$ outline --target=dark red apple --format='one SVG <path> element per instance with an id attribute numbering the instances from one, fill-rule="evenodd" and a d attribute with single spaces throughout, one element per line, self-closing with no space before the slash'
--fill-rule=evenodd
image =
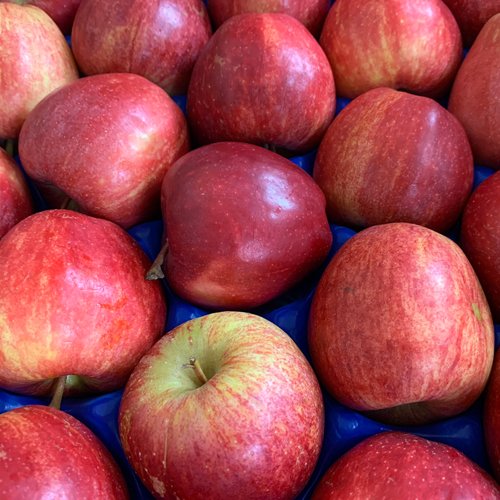
<path id="1" fill-rule="evenodd" d="M 363 227 L 391 222 L 409 222 L 429 227 L 437 231 L 444 231 L 450 228 L 459 216 L 472 189 L 474 172 L 472 152 L 464 129 L 454 116 L 432 99 L 386 88 L 372 89 L 353 100 L 331 124 L 320 145 L 314 168 L 314 178 L 327 197 L 327 210 L 330 220 L 341 225 Z"/>
<path id="2" fill-rule="evenodd" d="M 344 498 L 366 499 L 427 498 L 462 498 L 495 500 L 500 498 L 500 491 L 494 480 L 459 451 L 447 445 L 427 440 L 414 435 L 400 432 L 385 432 L 366 439 L 349 451 L 330 467 L 312 494 L 312 500 L 330 500 Z"/>
<path id="3" fill-rule="evenodd" d="M 78 73 L 71 51 L 63 35 L 47 14 L 37 7 L 19 5 L 0 1 L 0 138 L 16 139 L 24 121 L 29 113 L 41 99 L 54 90 L 77 79 Z"/>
<path id="4" fill-rule="evenodd" d="M 320 42 L 332 66 L 338 93 L 344 97 L 353 98 L 373 88 L 380 87 L 390 87 L 432 97 L 441 96 L 448 90 L 458 69 L 462 56 L 462 47 L 460 30 L 452 14 L 441 0 L 337 0 L 327 16 L 320 38 Z"/>
<path id="5" fill-rule="evenodd" d="M 166 306 L 160 285 L 143 279 L 150 262 L 140 248 L 125 231 L 113 223 L 67 210 L 50 210 L 35 214 L 21 221 L 0 240 L 0 370 L 0 387 L 15 392 L 30 394 L 51 394 L 59 377 L 66 377 L 66 393 L 107 392 L 122 387 L 138 361 L 163 332 L 166 312 Z"/>
<path id="6" fill-rule="evenodd" d="M 33 205 L 30 192 L 26 183 L 20 170 L 10 156 L 0 147 L 0 239 L 14 226 L 20 221 L 33 213 Z"/>
<path id="7" fill-rule="evenodd" d="M 168 250 L 164 266 L 168 281 L 174 290 L 184 299 L 207 308 L 226 309 L 252 308 L 271 300 L 301 280 L 325 259 L 332 242 L 332 237 L 326 216 L 324 195 L 310 176 L 290 161 L 261 147 L 240 143 L 217 143 L 196 149 L 179 159 L 165 176 L 162 188 L 162 206 Z"/>
<path id="8" fill-rule="evenodd" d="M 485 442 L 493 472 L 497 480 L 500 481 L 500 390 L 500 349 L 496 354 L 492 371 L 488 386 L 485 403 L 484 418 Z"/>
<path id="9" fill-rule="evenodd" d="M 247 142 L 295 151 L 306 151 L 317 145 L 333 117 L 335 105 L 335 90 L 332 72 L 325 55 L 316 40 L 299 21 L 285 14 L 243 14 L 231 18 L 218 29 L 209 42 L 195 65 L 188 91 L 187 102 L 188 119 L 196 137 L 202 144 L 223 141 L 236 141 Z"/>
<path id="10" fill-rule="evenodd" d="M 159 215 L 161 182 L 167 170 L 173 162 L 188 150 L 188 136 L 186 120 L 180 109 L 162 89 L 141 76 L 130 74 L 106 74 L 82 78 L 50 95 L 34 109 L 23 126 L 19 140 L 19 150 L 22 163 L 28 175 L 40 183 L 54 186 L 66 196 L 74 200 L 83 212 L 112 221 L 126 228 Z"/>
<path id="11" fill-rule="evenodd" d="M 453 85 L 450 96 L 448 109 L 457 117 L 464 127 L 469 137 L 476 163 L 500 170 L 500 20 L 500 14 L 496 14 L 485 24 L 460 68 Z"/>
<path id="12" fill-rule="evenodd" d="M 478 280 L 469 262 L 459 247 L 451 240 L 425 227 L 406 223 L 393 223 L 366 228 L 349 240 L 333 258 L 322 276 L 314 296 L 310 313 L 308 338 L 313 367 L 326 388 L 339 402 L 384 422 L 401 425 L 424 424 L 456 415 L 470 407 L 484 389 L 492 366 L 494 347 L 494 333 L 490 310 Z"/>
<path id="13" fill-rule="evenodd" d="M 99 0 L 83 0 L 75 18 L 72 33 L 72 48 L 80 69 L 87 75 L 101 73 L 128 72 L 140 74 L 158 85 L 172 95 L 186 93 L 193 65 L 211 35 L 211 27 L 206 8 L 202 0 L 117 0 L 110 2 Z"/>
<path id="14" fill-rule="evenodd" d="M 0 497 L 6 499 L 69 498 L 100 500 L 120 500 L 128 498 L 125 482 L 119 469 L 109 452 L 93 433 L 77 419 L 55 408 L 34 405 L 17 408 L 0 415 Z"/>
<path id="15" fill-rule="evenodd" d="M 319 36 L 321 28 L 328 12 L 330 4 L 330 0 L 259 0 L 250 2 L 247 0 L 210 0 L 208 7 L 210 16 L 217 28 L 224 22 L 231 17 L 244 13 L 262 13 L 271 12 L 288 14 L 302 22 L 311 33 L 315 36 Z"/>

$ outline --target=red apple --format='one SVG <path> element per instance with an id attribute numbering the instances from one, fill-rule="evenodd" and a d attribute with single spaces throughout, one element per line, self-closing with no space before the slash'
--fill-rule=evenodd
<path id="1" fill-rule="evenodd" d="M 326 19 L 320 39 L 321 44 L 332 66 L 339 96 L 353 98 L 375 87 L 390 87 L 432 97 L 442 96 L 449 88 L 460 64 L 462 53 L 462 46 L 459 28 L 451 13 L 441 0 L 360 0 L 336 0 Z"/>
<path id="2" fill-rule="evenodd" d="M 212 500 L 230 497 L 274 500 L 294 498 L 304 487 L 314 468 L 322 443 L 324 421 L 322 396 L 315 375 L 306 359 L 290 337 L 272 323 L 258 316 L 239 312 L 221 312 L 195 319 L 181 325 L 162 338 L 140 362 L 132 374 L 124 392 L 119 415 L 120 436 L 126 455 L 144 483 L 157 498 L 182 498 Z"/>
<path id="3" fill-rule="evenodd" d="M 326 216 L 324 195 L 310 176 L 290 161 L 261 147 L 240 143 L 218 143 L 196 149 L 179 159 L 165 176 L 162 187 L 162 210 L 168 247 L 165 265 L 167 278 L 174 291 L 184 299 L 207 308 L 226 309 L 245 309 L 258 306 L 276 297 L 298 282 L 324 261 L 332 243 L 332 237 Z"/>
<path id="4" fill-rule="evenodd" d="M 324 500 L 344 498 L 364 499 L 369 498 L 423 498 L 441 498 L 500 499 L 500 491 L 492 478 L 460 452 L 450 446 L 430 441 L 411 434 L 399 432 L 385 432 L 366 439 L 349 451 L 330 467 L 316 488 L 312 496 L 312 500 Z"/>
<path id="5" fill-rule="evenodd" d="M 493 324 L 487 302 L 474 271 L 460 248 L 451 240 L 425 227 L 406 223 L 393 223 L 366 228 L 349 240 L 333 258 L 323 275 L 314 296 L 310 314 L 308 338 L 311 355 L 316 373 L 327 389 L 339 402 L 384 422 L 401 425 L 424 424 L 456 415 L 470 407 L 485 387 L 492 365 L 494 346 Z"/>
<path id="6" fill-rule="evenodd" d="M 288 14 L 302 22 L 306 27 L 314 36 L 318 36 L 329 9 L 330 4 L 330 0 L 260 0 L 249 2 L 246 0 L 211 0 L 208 4 L 209 13 L 216 27 L 218 27 L 229 18 L 242 13 L 264 13 L 268 12 Z"/>
<path id="7" fill-rule="evenodd" d="M 476 163 L 500 170 L 500 20 L 500 13 L 487 22 L 481 31 L 464 61 L 457 75 L 451 91 L 448 109 L 460 120 L 468 135 Z"/>
<path id="8" fill-rule="evenodd" d="M 463 215 L 461 229 L 461 237 L 460 244 L 473 266 L 488 298 L 494 320 L 500 323 L 500 171 L 494 174 L 479 185 L 468 202 Z"/>
<path id="9" fill-rule="evenodd" d="M 335 90 L 332 72 L 327 59 L 318 43 L 300 22 L 285 14 L 243 14 L 231 18 L 220 27 L 211 39 L 195 65 L 188 91 L 187 102 L 188 117 L 194 134 L 202 144 L 223 141 L 236 141 L 247 142 L 295 151 L 306 151 L 317 145 L 333 117 L 335 105 Z"/>
<path id="10" fill-rule="evenodd" d="M 432 99 L 386 88 L 377 88 L 369 91 L 353 100 L 332 123 L 320 145 L 314 168 L 314 178 L 326 195 L 328 217 L 337 224 L 362 227 L 391 222 L 410 222 L 426 226 L 437 231 L 448 230 L 458 218 L 472 189 L 474 171 L 472 153 L 465 131 L 454 116 Z"/>
<path id="11" fill-rule="evenodd" d="M 150 263 L 140 248 L 124 230 L 112 223 L 67 210 L 49 210 L 32 215 L 19 223 L 0 240 L 0 372 L 0 387 L 11 391 L 29 394 L 47 394 L 53 392 L 57 378 L 66 376 L 67 393 L 100 392 L 115 390 L 122 386 L 138 361 L 163 332 L 166 310 L 165 301 L 159 284 L 144 281 L 144 275 Z"/>
<path id="12" fill-rule="evenodd" d="M 125 482 L 119 469 L 108 451 L 92 432 L 75 418 L 59 410 L 49 407 L 31 405 L 15 409 L 0 415 L 0 497 L 6 499 L 63 498 L 73 498 L 99 500 L 111 500 L 128 498 Z"/>
<path id="13" fill-rule="evenodd" d="M 30 193 L 27 185 L 20 170 L 12 159 L 4 150 L 0 148 L 0 239 L 14 226 L 20 221 L 33 213 L 33 205 Z"/>
<path id="14" fill-rule="evenodd" d="M 113 221 L 125 228 L 152 218 L 159 212 L 161 183 L 166 171 L 174 161 L 188 150 L 187 123 L 180 109 L 164 91 L 141 76 L 130 74 L 107 74 L 83 78 L 51 94 L 36 107 L 25 122 L 19 138 L 20 157 L 28 175 L 40 183 L 52 185 L 76 202 L 83 212 Z"/>
<path id="15" fill-rule="evenodd" d="M 464 44 L 468 47 L 472 44 L 484 25 L 491 17 L 500 12 L 500 0 L 442 0 L 449 8 L 457 21 L 462 33 Z"/>
<path id="16" fill-rule="evenodd" d="M 75 18 L 72 33 L 72 47 L 80 69 L 86 74 L 130 72 L 139 74 L 159 85 L 171 95 L 186 93 L 193 65 L 211 35 L 211 27 L 206 8 L 201 0 L 117 0 L 110 2 L 99 0 L 83 0 Z"/>
<path id="17" fill-rule="evenodd" d="M 488 453 L 494 474 L 497 480 L 500 481 L 500 391 L 500 349 L 496 354 L 492 371 L 488 386 L 485 405 L 484 418 L 485 442 Z"/>
<path id="18" fill-rule="evenodd" d="M 71 51 L 58 27 L 44 11 L 32 6 L 23 6 L 4 2 L 0 2 L 0 121 L 0 138 L 16 138 L 26 117 L 41 99 L 54 90 L 77 79 L 78 73 Z"/>

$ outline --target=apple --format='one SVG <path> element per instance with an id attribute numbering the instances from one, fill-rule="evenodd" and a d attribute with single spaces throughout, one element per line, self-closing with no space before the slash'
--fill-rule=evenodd
<path id="1" fill-rule="evenodd" d="M 487 390 L 484 415 L 485 442 L 493 471 L 493 473 L 498 481 L 500 481 L 500 428 L 499 424 L 500 420 L 500 349 L 496 354 L 492 371 Z"/>
<path id="2" fill-rule="evenodd" d="M 176 162 L 165 176 L 162 187 L 162 210 L 168 247 L 164 267 L 168 281 L 174 291 L 185 300 L 200 306 L 213 309 L 248 309 L 264 304 L 287 290 L 315 269 L 325 260 L 332 243 L 332 236 L 326 216 L 324 195 L 309 175 L 290 161 L 261 147 L 246 143 L 215 143 L 192 151 Z"/>
<path id="3" fill-rule="evenodd" d="M 23 123 L 29 113 L 41 99 L 54 90 L 77 79 L 78 73 L 71 51 L 63 35 L 47 14 L 37 7 L 19 5 L 0 1 L 0 76 L 0 138 L 9 139 L 16 139 Z"/>
<path id="4" fill-rule="evenodd" d="M 464 43 L 467 47 L 470 47 L 486 22 L 494 15 L 500 12 L 500 0 L 443 0 L 453 14 L 461 30 Z"/>
<path id="5" fill-rule="evenodd" d="M 193 65 L 211 35 L 210 21 L 204 3 L 200 0 L 116 0 L 112 2 L 103 2 L 99 0 L 83 0 L 74 21 L 72 33 L 72 46 L 75 57 L 81 70 L 86 74 L 131 72 L 139 74 L 156 83 L 171 95 L 184 94 L 187 89 Z"/>
<path id="6" fill-rule="evenodd" d="M 126 228 L 153 218 L 159 213 L 161 181 L 170 165 L 189 149 L 187 123 L 181 110 L 161 88 L 140 76 L 132 74 L 106 74 L 83 78 L 54 92 L 40 103 L 30 114 L 23 127 L 19 139 L 19 150 L 21 161 L 28 175 L 40 184 L 54 187 L 75 202 L 84 213 L 112 221 Z"/>
<path id="7" fill-rule="evenodd" d="M 477 465 L 453 447 L 425 439 L 408 433 L 398 432 L 384 432 L 366 439 L 350 450 L 331 466 L 320 481 L 312 495 L 312 500 L 324 500 L 342 498 L 467 498 L 500 499 L 500 492 L 494 480 L 490 477 Z"/>
<path id="8" fill-rule="evenodd" d="M 448 230 L 459 217 L 472 189 L 474 174 L 472 152 L 464 129 L 454 116 L 432 99 L 386 88 L 371 89 L 353 100 L 331 124 L 320 145 L 314 167 L 314 178 L 326 195 L 328 217 L 335 223 L 352 227 L 362 227 L 392 222 L 409 222 L 422 225 L 438 231 Z"/>
<path id="9" fill-rule="evenodd" d="M 260 14 L 252 13 L 235 16 L 227 20 L 212 37 L 196 62 L 187 94 L 187 110 L 189 122 L 195 136 L 201 144 L 224 141 L 240 141 L 298 152 L 307 151 L 317 145 L 333 117 L 335 106 L 335 88 L 332 72 L 327 59 L 316 40 L 299 21 L 285 14 L 269 13 Z"/>
<path id="10" fill-rule="evenodd" d="M 229 496 L 258 499 L 292 499 L 302 490 L 313 471 L 321 448 L 324 422 L 322 395 L 315 375 L 305 357 L 288 335 L 272 323 L 258 316 L 240 312 L 220 312 L 189 321 L 174 329 L 156 343 L 134 370 L 126 386 L 121 403 L 119 417 L 119 432 L 125 454 L 143 482 L 157 498 L 219 499 Z"/>
<path id="11" fill-rule="evenodd" d="M 93 433 L 75 418 L 57 409 L 38 405 L 30 405 L 11 410 L 0 415 L 0 497 L 5 499 L 24 498 L 74 498 L 100 500 L 128 499 L 125 482 L 119 469 L 109 452 Z"/>
<path id="12" fill-rule="evenodd" d="M 0 239 L 14 226 L 20 221 L 33 213 L 33 204 L 29 190 L 27 185 L 20 170 L 10 156 L 0 147 Z"/>
<path id="13" fill-rule="evenodd" d="M 166 305 L 160 285 L 144 280 L 144 275 L 150 264 L 149 260 L 132 238 L 122 229 L 113 223 L 67 210 L 49 210 L 34 214 L 20 222 L 0 240 L 0 388 L 15 392 L 33 395 L 44 395 L 53 393 L 58 378 L 66 377 L 66 394 L 113 391 L 123 386 L 133 368 L 163 332 L 166 316 Z"/>
<path id="14" fill-rule="evenodd" d="M 466 206 L 462 219 L 460 245 L 469 259 L 477 274 L 488 299 L 494 320 L 500 323 L 500 170 L 481 183 L 472 195 Z"/>
<path id="15" fill-rule="evenodd" d="M 330 10 L 321 33 L 320 42 L 332 66 L 338 93 L 342 97 L 353 98 L 373 88 L 388 87 L 437 98 L 447 92 L 460 65 L 462 54 L 462 46 L 460 30 L 452 14 L 441 0 L 353 0 L 337 0 Z"/>
<path id="16" fill-rule="evenodd" d="M 365 229 L 349 240 L 332 259 L 322 276 L 314 295 L 309 318 L 308 340 L 313 366 L 327 390 L 341 403 L 385 423 L 400 425 L 422 425 L 456 415 L 470 407 L 484 389 L 492 366 L 494 347 L 494 330 L 489 308 L 478 280 L 469 262 L 459 247 L 451 240 L 425 227 L 407 223 L 390 223 Z"/>
<path id="17" fill-rule="evenodd" d="M 459 70 L 451 90 L 448 109 L 457 117 L 464 127 L 469 137 L 476 163 L 496 169 L 500 169 L 500 45 L 498 41 L 500 37 L 500 14 L 497 14 L 488 21 L 479 34 Z"/>
<path id="18" fill-rule="evenodd" d="M 319 36 L 324 21 L 328 12 L 330 5 L 330 0 L 259 0 L 251 2 L 244 0 L 211 0 L 208 4 L 208 8 L 210 16 L 217 28 L 229 18 L 236 15 L 244 13 L 262 13 L 271 12 L 288 14 L 302 22 L 311 33 L 315 36 Z"/>

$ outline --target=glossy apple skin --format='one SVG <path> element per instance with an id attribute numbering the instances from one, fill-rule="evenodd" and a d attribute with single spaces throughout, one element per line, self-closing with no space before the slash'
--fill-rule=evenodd
<path id="1" fill-rule="evenodd" d="M 166 304 L 159 283 L 149 282 L 143 278 L 151 263 L 140 248 L 125 231 L 112 223 L 67 210 L 50 210 L 35 214 L 18 223 L 0 242 L 0 387 L 11 391 L 34 395 L 51 394 L 56 377 L 73 375 L 77 377 L 67 381 L 67 393 L 106 392 L 122 387 L 136 363 L 163 333 L 166 311 Z"/>
<path id="2" fill-rule="evenodd" d="M 315 375 L 306 359 L 291 339 L 275 325 L 258 316 L 239 312 L 221 312 L 195 319 L 181 325 L 162 338 L 140 362 L 129 379 L 121 403 L 119 418 L 120 437 L 127 457 L 147 487 L 159 498 L 182 498 L 214 500 L 223 498 L 292 499 L 302 490 L 313 470 L 321 447 L 324 423 L 322 395 Z M 209 381 L 201 385 L 191 369 L 182 366 L 192 357 L 197 358 Z"/>
<path id="3" fill-rule="evenodd" d="M 310 313 L 308 339 L 313 365 L 320 380 L 338 401 L 383 422 L 400 425 L 418 425 L 444 419 L 464 411 L 474 402 L 485 387 L 492 366 L 494 347 L 493 324 L 487 302 L 473 269 L 458 245 L 440 234 L 421 226 L 405 223 L 393 223 L 373 227 L 363 230 L 346 243 L 334 257 L 323 274 L 314 296 Z"/>
<path id="4" fill-rule="evenodd" d="M 187 89 L 193 66 L 201 51 L 211 36 L 210 22 L 206 8 L 201 0 L 116 0 L 112 2 L 103 2 L 99 0 L 83 0 L 75 18 L 72 33 L 72 47 L 80 69 L 86 74 L 130 72 L 140 74 L 160 86 L 171 95 L 184 94 Z"/>
<path id="5" fill-rule="evenodd" d="M 475 269 L 489 302 L 495 322 L 500 322 L 500 172 L 496 172 L 482 183 L 476 189 L 468 202 L 463 215 L 461 229 L 460 244 Z"/>
<path id="6" fill-rule="evenodd" d="M 28 175 L 40 183 L 54 186 L 77 203 L 82 212 L 112 221 L 126 228 L 157 216 L 160 209 L 160 190 L 163 177 L 173 162 L 188 150 L 189 144 L 186 120 L 180 109 L 162 89 L 140 76 L 131 74 L 107 74 L 83 78 L 50 95 L 33 110 L 22 129 L 19 140 L 20 159 Z"/>
<path id="7" fill-rule="evenodd" d="M 451 91 L 448 108 L 459 120 L 466 130 L 473 152 L 476 163 L 500 170 L 500 42 L 500 13 L 488 21 L 480 32 L 458 72 Z"/>
<path id="8" fill-rule="evenodd" d="M 276 297 L 298 282 L 324 261 L 333 241 L 326 216 L 324 195 L 311 177 L 290 161 L 261 147 L 239 143 L 218 143 L 196 149 L 177 161 L 165 177 L 162 187 L 162 211 L 169 248 L 164 265 L 168 281 L 175 292 L 188 301 L 207 308 L 222 309 L 248 309 L 263 304 Z"/>
<path id="9" fill-rule="evenodd" d="M 22 125 L 30 111 L 48 94 L 54 90 L 77 79 L 78 73 L 71 51 L 64 37 L 56 25 L 44 11 L 32 6 L 25 6 L 4 2 L 0 2 L 0 68 L 0 138 L 9 139 L 17 138 Z"/>
<path id="10" fill-rule="evenodd" d="M 353 100 L 331 124 L 320 145 L 314 168 L 314 178 L 327 197 L 327 210 L 330 220 L 338 224 L 353 227 L 363 227 L 392 222 L 409 222 L 422 225 L 438 231 L 444 231 L 450 228 L 460 215 L 472 189 L 474 172 L 472 152 L 464 129 L 454 116 L 432 99 L 386 88 L 372 89 Z"/>
<path id="11" fill-rule="evenodd" d="M 432 97 L 442 96 L 449 88 L 461 62 L 462 52 L 461 36 L 457 23 L 448 8 L 439 0 L 376 0 L 368 2 L 364 0 L 337 0 L 330 10 L 321 33 L 320 42 L 332 66 L 338 94 L 343 97 L 353 98 L 373 88 L 380 87 L 390 87 Z"/>
<path id="12" fill-rule="evenodd" d="M 500 0 L 443 0 L 453 14 L 461 30 L 463 41 L 465 46 L 470 47 L 486 22 L 497 13 L 500 13 Z"/>
<path id="13" fill-rule="evenodd" d="M 12 499 L 17 498 L 75 498 L 93 500 L 120 500 L 128 498 L 125 482 L 119 469 L 109 452 L 93 433 L 75 418 L 59 410 L 49 407 L 33 405 L 17 408 L 0 415 L 0 497 Z"/>
<path id="14" fill-rule="evenodd" d="M 16 224 L 20 221 L 33 213 L 33 205 L 30 192 L 26 183 L 20 170 L 10 156 L 0 147 L 0 239 Z"/>
<path id="15" fill-rule="evenodd" d="M 315 37 L 319 36 L 323 24 L 330 6 L 329 0 L 260 0 L 249 2 L 245 0 L 210 0 L 208 4 L 208 8 L 210 16 L 213 21 L 215 26 L 218 27 L 229 18 L 242 13 L 263 13 L 270 12 L 287 14 L 299 20 Z"/>
<path id="16" fill-rule="evenodd" d="M 485 403 L 484 418 L 485 443 L 494 475 L 499 482 L 500 480 L 500 428 L 499 424 L 500 420 L 500 351 L 497 351 L 495 358 L 493 367 L 487 390 Z"/>
<path id="17" fill-rule="evenodd" d="M 459 451 L 445 444 L 430 441 L 411 434 L 399 432 L 385 432 L 366 439 L 349 451 L 330 467 L 312 494 L 312 500 L 330 500 L 342 498 L 364 499 L 373 498 L 486 498 L 493 500 L 500 498 L 500 491 L 492 478 Z"/>
<path id="18" fill-rule="evenodd" d="M 187 109 L 189 121 L 195 136 L 201 144 L 224 141 L 237 141 L 271 146 L 295 152 L 308 150 L 317 145 L 333 117 L 335 106 L 335 88 L 332 72 L 325 55 L 318 43 L 300 22 L 286 14 L 267 13 L 263 14 L 243 14 L 231 18 L 217 30 L 195 64 L 187 96 Z"/>

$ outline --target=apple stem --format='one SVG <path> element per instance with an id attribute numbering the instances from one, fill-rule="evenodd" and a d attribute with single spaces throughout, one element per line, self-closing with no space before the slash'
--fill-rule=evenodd
<path id="1" fill-rule="evenodd" d="M 162 247 L 156 258 L 148 271 L 145 276 L 146 280 L 154 280 L 161 279 L 165 277 L 162 267 L 165 257 L 168 252 L 168 239 Z"/>
<path id="2" fill-rule="evenodd" d="M 79 210 L 78 204 L 70 197 L 66 196 L 64 200 L 61 204 L 60 209 L 64 209 L 76 211 L 78 212 Z"/>
<path id="3" fill-rule="evenodd" d="M 276 153 L 277 152 L 277 148 L 275 144 L 270 143 L 266 143 L 262 146 L 265 148 L 271 151 Z"/>
<path id="4" fill-rule="evenodd" d="M 49 406 L 53 408 L 60 409 L 66 382 L 66 376 L 60 376 L 57 380 L 52 398 Z"/>
<path id="5" fill-rule="evenodd" d="M 14 140 L 10 139 L 8 139 L 5 144 L 5 149 L 7 153 L 10 157 L 13 157 L 14 155 L 15 145 Z"/>
<path id="6" fill-rule="evenodd" d="M 195 374 L 200 382 L 204 384 L 208 382 L 208 379 L 203 371 L 203 370 L 199 362 L 194 356 L 189 359 L 189 363 L 188 363 L 182 366 L 185 367 L 189 367 L 193 369 Z"/>

